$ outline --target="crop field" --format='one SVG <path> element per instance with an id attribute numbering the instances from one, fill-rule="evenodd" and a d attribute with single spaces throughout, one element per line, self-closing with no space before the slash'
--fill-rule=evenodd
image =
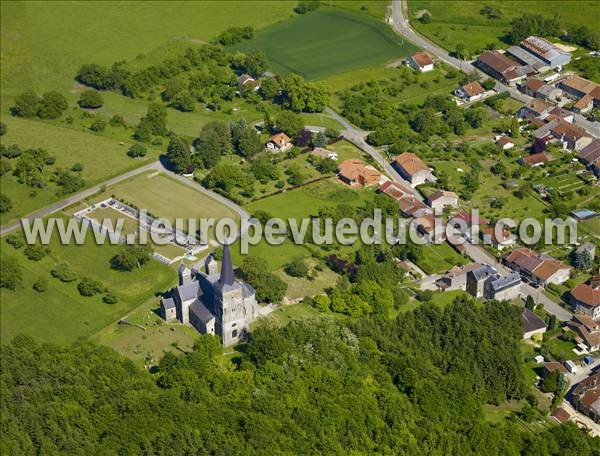
<path id="1" fill-rule="evenodd" d="M 56 235 L 49 244 L 50 254 L 39 261 L 32 261 L 26 258 L 22 250 L 15 250 L 2 239 L 1 253 L 3 257 L 11 256 L 17 259 L 23 270 L 23 284 L 15 291 L 3 290 L 0 310 L 1 332 L 1 339 L 4 343 L 18 334 L 27 334 L 40 341 L 64 343 L 73 341 L 79 337 L 87 337 L 112 322 L 118 319 L 141 303 L 154 298 L 155 293 L 164 291 L 174 282 L 176 275 L 173 269 L 156 261 L 150 261 L 143 268 L 128 272 L 117 271 L 110 268 L 110 260 L 119 250 L 120 246 L 107 244 L 103 245 L 96 245 L 91 235 L 83 245 L 62 245 Z M 107 304 L 102 301 L 102 295 L 82 297 L 77 290 L 77 281 L 66 283 L 52 277 L 50 272 L 57 264 L 67 263 L 72 271 L 77 274 L 78 278 L 89 277 L 99 281 L 118 298 L 117 304 Z M 40 294 L 32 289 L 33 283 L 41 278 L 48 279 L 48 290 Z"/>
<path id="2" fill-rule="evenodd" d="M 132 159 L 125 154 L 133 141 L 120 141 L 53 125 L 14 117 L 2 117 L 8 128 L 8 133 L 2 137 L 2 144 L 7 145 L 17 144 L 24 150 L 30 148 L 45 148 L 56 160 L 56 164 L 48 169 L 69 168 L 78 162 L 84 166 L 81 175 L 88 186 L 98 183 L 137 167 L 157 158 L 159 154 L 158 149 L 150 148 L 145 159 Z M 1 178 L 2 192 L 8 195 L 14 204 L 12 210 L 1 214 L 1 223 L 5 224 L 62 198 L 55 193 L 56 187 L 51 185 L 32 193 L 32 189 L 24 184 L 20 184 L 11 173 L 5 173 Z M 10 160 L 13 169 L 19 158 Z"/>
<path id="3" fill-rule="evenodd" d="M 413 45 L 404 41 L 393 33 L 388 25 L 365 16 L 334 9 L 322 8 L 321 9 L 269 27 L 258 33 L 256 38 L 235 48 L 241 50 L 254 49 L 264 51 L 267 56 L 274 71 L 280 73 L 297 73 L 308 79 L 319 79 L 330 75 L 405 57 L 416 49 Z"/>
<path id="4" fill-rule="evenodd" d="M 564 3 L 565 8 L 555 8 L 559 3 L 553 2 L 529 0 L 525 1 L 451 1 L 429 0 L 408 0 L 410 22 L 413 27 L 433 41 L 447 49 L 454 50 L 458 43 L 462 43 L 471 53 L 475 53 L 490 44 L 503 48 L 509 47 L 504 37 L 510 29 L 511 20 L 522 15 L 525 11 L 551 18 L 555 12 L 559 14 L 562 27 L 567 27 L 573 25 L 587 25 L 600 22 L 600 9 L 595 1 L 581 1 Z M 480 13 L 481 9 L 486 6 L 490 6 L 500 12 L 500 18 L 492 19 Z M 425 25 L 415 17 L 423 11 L 429 12 L 431 21 Z"/>

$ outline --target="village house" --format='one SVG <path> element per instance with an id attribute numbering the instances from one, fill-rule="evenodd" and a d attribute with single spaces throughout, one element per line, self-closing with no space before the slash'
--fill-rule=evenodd
<path id="1" fill-rule="evenodd" d="M 555 259 L 546 255 L 539 255 L 527 248 L 519 248 L 502 257 L 502 262 L 508 267 L 521 274 L 523 278 L 536 285 L 546 286 L 549 284 L 560 284 L 569 279 L 571 267 L 566 265 Z"/>
<path id="2" fill-rule="evenodd" d="M 550 157 L 547 153 L 543 152 L 534 153 L 524 157 L 520 157 L 519 162 L 521 165 L 535 167 L 540 166 L 549 161 L 550 161 Z"/>
<path id="3" fill-rule="evenodd" d="M 479 82 L 475 81 L 464 85 L 456 89 L 454 93 L 457 97 L 466 101 L 471 102 L 481 98 L 485 92 L 485 90 Z"/>
<path id="4" fill-rule="evenodd" d="M 571 417 L 571 415 L 562 407 L 557 407 L 557 408 L 549 414 L 550 418 L 554 419 L 557 424 L 561 424 L 567 422 Z"/>
<path id="5" fill-rule="evenodd" d="M 488 299 L 492 299 L 500 301 L 509 300 L 509 301 L 521 296 L 521 285 L 522 281 L 520 275 L 516 271 L 503 276 L 499 274 L 486 280 L 484 284 L 484 297 Z"/>
<path id="6" fill-rule="evenodd" d="M 508 150 L 514 147 L 515 145 L 512 141 L 508 136 L 500 135 L 498 135 L 494 137 L 494 139 L 495 143 L 503 150 Z"/>
<path id="7" fill-rule="evenodd" d="M 434 63 L 430 55 L 425 52 L 417 52 L 410 56 L 408 60 L 408 65 L 414 69 L 421 72 L 426 72 L 434 70 Z"/>
<path id="8" fill-rule="evenodd" d="M 519 85 L 519 89 L 529 96 L 551 102 L 557 102 L 562 96 L 562 90 L 558 88 L 548 84 L 541 80 L 532 78 Z"/>
<path id="9" fill-rule="evenodd" d="M 523 66 L 505 56 L 505 55 L 495 50 L 493 51 L 487 51 L 480 55 L 475 64 L 484 72 L 506 84 L 513 84 L 525 79 L 528 73 L 532 73 L 536 71 L 529 66 Z"/>
<path id="10" fill-rule="evenodd" d="M 466 291 L 467 287 L 467 277 L 468 273 L 481 267 L 481 264 L 477 263 L 468 263 L 470 264 L 459 266 L 454 266 L 444 275 L 437 281 L 437 286 L 444 291 L 448 291 L 461 290 Z"/>
<path id="11" fill-rule="evenodd" d="M 578 106 L 578 108 L 584 107 L 584 109 L 587 107 L 591 98 L 592 107 L 600 108 L 600 84 L 588 80 L 577 75 L 570 75 L 560 82 L 559 86 L 563 91 L 574 99 L 579 100 L 589 95 L 585 102 Z"/>
<path id="12" fill-rule="evenodd" d="M 260 88 L 260 83 L 249 75 L 245 74 L 244 74 L 240 76 L 239 76 L 237 80 L 239 86 L 244 88 L 248 88 L 252 90 L 254 92 L 258 91 Z"/>
<path id="13" fill-rule="evenodd" d="M 442 243 L 446 238 L 446 233 L 445 224 L 441 219 L 437 219 L 438 223 L 436 225 L 436 217 L 432 214 L 424 214 L 416 217 L 416 227 L 417 231 L 427 242 L 436 243 Z"/>
<path id="14" fill-rule="evenodd" d="M 266 148 L 271 151 L 275 153 L 284 152 L 291 148 L 293 145 L 289 137 L 285 133 L 281 132 L 272 136 L 266 144 Z"/>
<path id="15" fill-rule="evenodd" d="M 311 154 L 321 158 L 327 158 L 336 161 L 338 160 L 338 156 L 337 152 L 333 151 L 320 147 L 316 147 L 312 150 Z"/>
<path id="16" fill-rule="evenodd" d="M 600 423 L 600 373 L 596 373 L 578 383 L 572 393 L 572 402 L 575 409 L 592 419 L 597 423 Z"/>
<path id="17" fill-rule="evenodd" d="M 545 322 L 538 316 L 527 308 L 523 308 L 522 317 L 524 325 L 524 330 L 523 339 L 527 340 L 540 335 L 546 332 L 547 326 Z M 555 363 L 560 365 L 560 367 L 556 366 L 556 368 L 560 370 L 565 368 L 559 363 Z M 550 363 L 546 363 L 543 369 L 546 369 Z M 550 365 L 549 368 L 553 368 Z"/>
<path id="18" fill-rule="evenodd" d="M 589 316 L 595 320 L 600 320 L 600 286 L 595 286 L 589 283 L 582 283 L 584 284 L 579 284 L 572 289 L 569 295 L 569 300 L 572 306 L 574 312 Z"/>
<path id="19" fill-rule="evenodd" d="M 250 325 L 259 315 L 254 289 L 248 284 L 236 280 L 234 274 L 229 248 L 225 243 L 223 251 L 223 258 L 219 274 L 213 257 L 208 257 L 205 266 L 205 272 L 194 269 L 190 270 L 183 264 L 178 268 L 179 284 L 171 290 L 170 296 L 161 300 L 160 309 L 161 316 L 167 321 L 179 320 L 183 324 L 189 324 L 202 334 L 212 334 L 220 337 L 224 346 L 231 345 L 246 339 Z"/>
<path id="20" fill-rule="evenodd" d="M 446 206 L 454 207 L 458 207 L 458 195 L 455 193 L 450 191 L 438 190 L 430 195 L 427 199 L 427 203 L 434 211 L 439 210 L 443 210 Z"/>
<path id="21" fill-rule="evenodd" d="M 382 174 L 377 169 L 370 165 L 368 165 L 361 160 L 357 159 L 348 159 L 339 164 L 338 169 L 338 176 L 341 181 L 352 187 L 366 187 L 377 184 L 382 180 Z"/>
<path id="22" fill-rule="evenodd" d="M 544 122 L 550 122 L 554 120 L 559 121 L 563 121 L 567 123 L 572 124 L 574 120 L 574 115 L 572 112 L 562 108 L 556 105 L 552 110 L 549 111 L 548 115 L 544 118 Z"/>
<path id="23" fill-rule="evenodd" d="M 600 139 L 596 139 L 585 147 L 579 152 L 579 158 L 582 163 L 586 165 L 586 167 L 592 171 L 596 177 L 600 178 Z"/>
<path id="24" fill-rule="evenodd" d="M 387 195 L 396 201 L 403 216 L 408 218 L 413 217 L 418 217 L 433 213 L 432 210 L 416 197 L 413 188 L 405 186 L 397 182 L 387 180 L 378 189 L 378 191 Z"/>
<path id="25" fill-rule="evenodd" d="M 534 98 L 525 105 L 520 109 L 518 114 L 520 118 L 528 119 L 534 117 L 543 119 L 545 117 L 549 114 L 550 110 L 556 106 L 554 104 L 543 100 L 542 99 Z"/>
<path id="26" fill-rule="evenodd" d="M 600 324 L 596 320 L 585 314 L 576 314 L 567 322 L 567 326 L 570 330 L 574 331 L 577 335 L 575 339 L 579 349 L 583 351 L 587 351 L 591 353 L 597 351 L 600 347 Z"/>
<path id="27" fill-rule="evenodd" d="M 494 226 L 491 226 L 481 231 L 481 235 L 482 239 L 485 244 L 490 245 L 497 250 L 500 251 L 508 247 L 515 245 L 516 241 L 516 237 L 511 235 L 511 234 L 508 230 L 504 229 L 502 231 L 501 237 L 498 237 Z"/>
<path id="28" fill-rule="evenodd" d="M 426 182 L 435 182 L 436 179 L 431 170 L 415 153 L 405 152 L 395 157 L 392 164 L 402 177 L 410 182 L 413 188 Z"/>
<path id="29" fill-rule="evenodd" d="M 554 143 L 565 150 L 578 151 L 583 149 L 592 142 L 592 138 L 582 129 L 563 120 L 552 120 L 534 131 L 534 137 L 533 150 L 536 152 L 544 151 L 549 143 Z"/>
<path id="30" fill-rule="evenodd" d="M 466 291 L 470 294 L 476 298 L 480 298 L 484 297 L 484 293 L 485 283 L 489 278 L 493 277 L 497 277 L 499 275 L 496 269 L 489 265 L 485 264 L 479 267 L 468 272 L 467 277 Z"/>

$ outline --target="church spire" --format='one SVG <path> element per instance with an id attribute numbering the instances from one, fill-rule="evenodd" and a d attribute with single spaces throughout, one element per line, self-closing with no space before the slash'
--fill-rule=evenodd
<path id="1" fill-rule="evenodd" d="M 223 248 L 223 255 L 220 276 L 219 281 L 221 285 L 233 285 L 235 280 L 232 262 L 229 250 L 229 246 L 228 243 L 224 243 Z"/>

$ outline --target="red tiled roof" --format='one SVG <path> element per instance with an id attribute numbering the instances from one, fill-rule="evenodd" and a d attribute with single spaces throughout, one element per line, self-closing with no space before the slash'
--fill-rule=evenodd
<path id="1" fill-rule="evenodd" d="M 543 152 L 538 153 L 532 154 L 526 157 L 522 158 L 523 161 L 529 165 L 535 165 L 540 163 L 544 163 L 549 161 L 549 158 L 547 154 Z"/>
<path id="2" fill-rule="evenodd" d="M 430 55 L 424 52 L 417 52 L 411 56 L 412 58 L 419 67 L 423 67 L 434 63 Z"/>
<path id="3" fill-rule="evenodd" d="M 406 171 L 411 176 L 415 174 L 419 171 L 426 170 L 430 170 L 425 164 L 416 154 L 409 152 L 405 152 L 395 157 L 394 161 Z"/>
<path id="4" fill-rule="evenodd" d="M 570 415 L 563 407 L 559 407 L 553 411 L 550 416 L 560 423 L 563 423 L 569 420 L 570 416 Z"/>
<path id="5" fill-rule="evenodd" d="M 471 97 L 481 94 L 485 92 L 485 90 L 481 85 L 479 82 L 476 81 L 462 86 L 462 90 L 466 93 Z"/>
<path id="6" fill-rule="evenodd" d="M 590 285 L 586 284 L 580 284 L 571 290 L 571 296 L 578 301 L 590 307 L 596 307 L 600 305 L 600 288 L 593 289 Z"/>
<path id="7" fill-rule="evenodd" d="M 544 81 L 537 79 L 530 79 L 526 81 L 524 85 L 532 91 L 536 92 L 539 88 L 545 85 Z"/>
<path id="8" fill-rule="evenodd" d="M 284 133 L 279 133 L 272 136 L 269 141 L 274 143 L 280 147 L 290 143 L 290 138 Z"/>
<path id="9" fill-rule="evenodd" d="M 517 63 L 509 59 L 501 53 L 497 51 L 487 51 L 480 55 L 478 60 L 483 63 L 489 67 L 502 74 L 506 73 L 518 66 Z M 516 75 L 510 75 L 511 76 L 517 76 Z M 507 73 L 506 76 L 509 76 Z"/>

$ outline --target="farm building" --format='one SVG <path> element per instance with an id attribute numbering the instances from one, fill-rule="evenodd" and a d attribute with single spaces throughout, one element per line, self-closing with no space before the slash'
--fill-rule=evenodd
<path id="1" fill-rule="evenodd" d="M 352 187 L 365 187 L 377 184 L 382 180 L 382 174 L 377 169 L 370 165 L 365 164 L 362 160 L 356 159 L 349 159 L 342 162 L 338 167 L 338 176 L 341 181 Z"/>
<path id="2" fill-rule="evenodd" d="M 546 332 L 547 327 L 545 322 L 533 312 L 526 308 L 524 308 L 522 313 L 522 317 L 524 324 L 524 330 L 523 339 L 530 339 L 536 335 L 540 335 Z M 547 363 L 544 367 L 544 371 L 548 367 L 553 370 L 553 366 L 547 366 L 553 363 Z M 560 367 L 555 367 L 562 371 L 565 368 L 559 363 L 554 363 L 560 365 Z"/>
<path id="3" fill-rule="evenodd" d="M 568 64 L 571 59 L 571 54 L 563 50 L 541 37 L 535 36 L 529 36 L 520 43 L 520 47 L 536 58 L 542 61 L 548 66 L 552 68 Z"/>
<path id="4" fill-rule="evenodd" d="M 503 54 L 497 51 L 487 51 L 480 55 L 476 63 L 476 64 L 480 69 L 494 78 L 499 80 L 504 83 L 509 84 L 513 84 L 524 79 L 528 73 L 533 73 L 534 71 L 531 67 L 522 65 L 510 59 Z"/>

